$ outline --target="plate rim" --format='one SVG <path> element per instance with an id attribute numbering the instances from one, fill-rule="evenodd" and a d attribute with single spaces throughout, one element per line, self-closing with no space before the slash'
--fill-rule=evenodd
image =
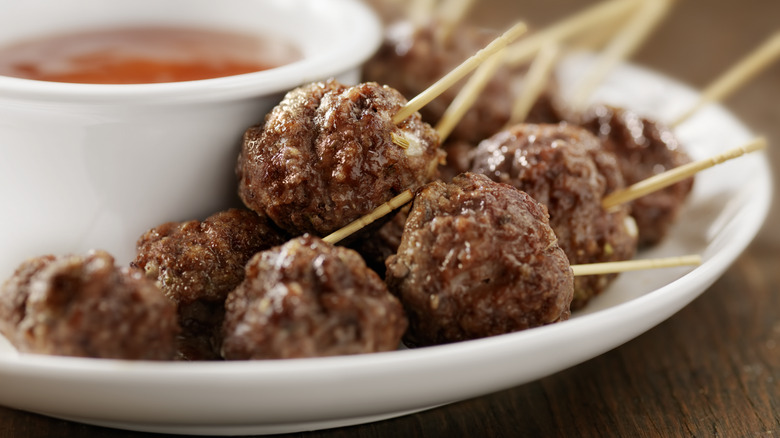
<path id="1" fill-rule="evenodd" d="M 308 383 L 339 384 L 346 374 L 360 382 L 370 382 L 387 374 L 387 370 L 395 370 L 394 378 L 401 371 L 410 369 L 444 372 L 449 375 L 463 375 L 472 366 L 491 360 L 517 360 L 518 351 L 512 351 L 519 345 L 523 353 L 543 350 L 546 343 L 567 341 L 561 338 L 574 331 L 581 338 L 619 327 L 633 318 L 635 313 L 645 314 L 641 324 L 620 334 L 619 340 L 602 341 L 597 347 L 572 346 L 580 350 L 544 372 L 514 373 L 511 379 L 481 379 L 481 387 L 447 392 L 436 397 L 422 400 L 415 405 L 393 406 L 398 415 L 485 394 L 540 378 L 587 360 L 634 338 L 671 316 L 702 293 L 725 272 L 757 235 L 769 213 L 773 192 L 771 169 L 766 152 L 760 152 L 750 157 L 756 164 L 750 179 L 760 190 L 745 204 L 753 208 L 751 214 L 729 218 L 729 224 L 739 218 L 741 227 L 726 243 L 727 250 L 710 254 L 702 264 L 669 283 L 639 297 L 556 324 L 495 337 L 420 349 L 350 356 L 269 361 L 215 362 L 164 362 L 58 357 L 30 354 L 0 355 L 0 376 L 37 380 L 50 383 L 54 380 L 68 380 L 69 384 L 89 381 L 119 387 L 149 384 L 148 377 L 164 378 L 174 388 L 191 383 L 192 379 L 214 379 L 230 388 L 241 387 L 242 380 L 251 379 L 250 388 L 280 387 L 299 378 L 295 373 L 316 374 Z M 169 422 L 146 422 L 128 417 L 110 418 L 84 418 L 61 410 L 37 409 L 30 405 L 9 403 L 8 397 L 0 394 L 0 404 L 82 422 L 136 430 L 194 434 L 201 432 L 229 434 L 240 423 L 230 419 L 216 422 L 209 418 L 184 425 L 177 416 Z M 241 433 L 272 433 L 304 431 L 307 421 L 290 417 L 288 421 L 271 425 L 267 422 L 241 423 Z M 690 93 L 697 93 L 675 79 L 645 67 L 623 63 L 614 73 L 619 75 L 626 71 L 637 71 Z M 381 417 L 383 412 L 366 413 L 375 408 L 368 408 L 356 417 L 343 416 L 325 421 L 332 427 L 359 423 L 362 417 Z M 736 116 L 717 103 L 711 108 L 743 131 L 739 135 L 749 137 L 752 133 Z M 327 420 L 313 414 L 307 423 Z M 114 381 L 116 372 L 124 373 L 122 382 Z M 442 363 L 448 364 L 445 370 L 435 370 Z M 648 308 L 660 313 L 648 316 Z"/>

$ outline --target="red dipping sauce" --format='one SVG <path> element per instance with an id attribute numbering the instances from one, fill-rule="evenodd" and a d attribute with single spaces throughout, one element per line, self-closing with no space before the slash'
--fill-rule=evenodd
<path id="1" fill-rule="evenodd" d="M 132 84 L 188 81 L 221 77 L 261 71 L 289 63 L 301 58 L 300 50 L 288 43 L 254 35 L 190 28 L 160 27 L 135 27 L 57 35 L 26 41 L 0 48 L 0 75 L 44 81 L 99 84 Z"/>

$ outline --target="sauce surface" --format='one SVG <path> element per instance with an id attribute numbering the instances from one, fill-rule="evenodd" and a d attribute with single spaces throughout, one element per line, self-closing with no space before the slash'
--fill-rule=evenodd
<path id="1" fill-rule="evenodd" d="M 0 48 L 0 75 L 44 81 L 101 84 L 132 84 L 188 81 L 228 76 L 266 70 L 301 59 L 300 51 L 289 43 L 253 35 L 192 28 L 162 27 L 132 27 L 57 35 L 21 42 Z"/>

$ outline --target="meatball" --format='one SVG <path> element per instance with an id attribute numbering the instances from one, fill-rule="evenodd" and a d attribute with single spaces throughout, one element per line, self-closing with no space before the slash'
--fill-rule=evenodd
<path id="1" fill-rule="evenodd" d="M 351 247 L 358 251 L 365 259 L 369 267 L 376 271 L 380 276 L 384 277 L 386 267 L 385 262 L 388 257 L 397 253 L 410 205 L 408 203 L 388 221 L 382 225 L 379 229 L 371 228 L 361 234 L 361 238 L 350 243 Z M 462 141 L 446 142 L 443 148 L 446 153 L 446 162 L 439 167 L 439 180 L 449 182 L 456 176 L 469 170 L 471 166 L 471 160 L 475 149 L 474 145 Z"/>
<path id="2" fill-rule="evenodd" d="M 408 98 L 416 96 L 496 38 L 498 33 L 462 23 L 448 38 L 441 38 L 437 31 L 440 24 L 433 20 L 427 26 L 415 27 L 409 22 L 401 22 L 389 27 L 385 33 L 385 40 L 377 53 L 364 66 L 363 79 L 389 85 Z M 474 144 L 498 131 L 508 122 L 516 96 L 521 88 L 524 75 L 521 70 L 502 66 L 494 75 L 470 110 L 462 118 L 449 137 L 452 141 L 463 141 Z M 466 81 L 461 81 L 420 110 L 423 120 L 432 124 L 437 123 Z M 543 117 L 547 110 L 548 100 L 553 92 L 551 87 L 531 110 L 530 118 Z"/>
<path id="3" fill-rule="evenodd" d="M 267 115 L 265 123 L 251 128 L 245 133 L 243 147 L 238 162 L 239 194 L 246 206 L 268 217 L 293 236 L 308 233 L 324 236 L 367 214 L 407 189 L 413 190 L 438 177 L 437 167 L 444 154 L 440 149 L 437 133 L 416 114 L 396 125 L 391 119 L 407 102 L 397 91 L 371 82 L 349 87 L 332 80 L 310 84 L 289 92 L 280 104 Z M 402 139 L 403 147 L 393 143 L 393 137 Z"/>
<path id="4" fill-rule="evenodd" d="M 313 236 L 304 235 L 282 245 L 255 255 L 247 265 L 245 281 L 230 294 L 227 300 L 222 353 L 225 359 L 260 359 L 291 358 L 353 354 L 393 350 L 398 347 L 407 323 L 402 307 L 376 273 L 367 268 L 360 256 L 353 250 L 328 244 Z"/>
<path id="5" fill-rule="evenodd" d="M 508 185 L 496 183 L 482 175 L 467 173 L 454 178 L 451 183 L 434 182 L 420 190 L 416 196 L 405 227 L 398 253 L 387 260 L 387 282 L 390 290 L 400 298 L 406 310 L 410 326 L 404 341 L 411 346 L 424 346 L 480 338 L 512 332 L 568 319 L 573 292 L 573 275 L 566 256 L 557 244 L 555 235 L 549 225 L 546 208 L 526 194 Z"/>
<path id="6" fill-rule="evenodd" d="M 152 282 L 144 277 L 143 272 L 134 269 L 116 267 L 112 256 L 103 251 L 95 250 L 84 255 L 44 256 L 24 262 L 0 289 L 0 332 L 21 352 L 70 356 L 123 359 L 168 360 L 175 356 L 178 327 L 175 307 Z"/>
<path id="7" fill-rule="evenodd" d="M 19 325 L 26 316 L 26 307 L 29 294 L 29 286 L 34 276 L 57 259 L 54 255 L 45 255 L 24 261 L 16 270 L 11 277 L 4 283 L 0 289 L 0 332 L 10 340 L 13 344 L 18 344 L 15 341 L 16 333 Z"/>
<path id="8" fill-rule="evenodd" d="M 636 250 L 635 230 L 631 226 L 627 207 L 620 206 L 607 212 L 601 205 L 602 197 L 624 185 L 615 157 L 603 149 L 598 139 L 582 128 L 568 125 L 537 125 L 527 124 L 515 126 L 480 143 L 474 157 L 472 171 L 484 174 L 494 180 L 512 185 L 525 192 L 547 207 L 550 217 L 550 224 L 555 232 L 559 244 L 572 264 L 579 264 L 625 260 L 632 258 Z M 574 281 L 574 298 L 571 309 L 579 309 L 593 296 L 603 291 L 617 275 L 578 276 Z"/>
<path id="9" fill-rule="evenodd" d="M 586 128 L 601 138 L 605 149 L 615 154 L 626 184 L 631 185 L 657 174 L 691 162 L 691 158 L 687 155 L 670 129 L 658 123 L 642 117 L 629 110 L 602 105 L 598 105 L 589 109 L 580 122 Z M 677 218 L 686 198 L 692 189 L 693 177 L 644 196 L 630 203 L 631 214 L 636 221 L 639 232 L 639 246 L 648 246 L 656 244 L 661 241 Z"/>
<path id="10" fill-rule="evenodd" d="M 152 229 L 141 236 L 137 244 L 137 257 L 130 265 L 144 270 L 176 305 L 182 331 L 179 341 L 180 358 L 188 360 L 220 359 L 219 350 L 221 327 L 224 315 L 224 304 L 227 294 L 243 281 L 245 264 L 255 253 L 283 243 L 287 238 L 264 218 L 251 211 L 242 209 L 232 209 L 212 215 L 203 221 L 171 222 Z"/>

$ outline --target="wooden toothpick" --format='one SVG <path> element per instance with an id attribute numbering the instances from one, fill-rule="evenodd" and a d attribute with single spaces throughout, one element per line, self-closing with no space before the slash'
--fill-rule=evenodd
<path id="1" fill-rule="evenodd" d="M 413 26 L 417 28 L 423 27 L 430 21 L 434 14 L 436 0 L 415 0 L 408 3 L 407 14 Z"/>
<path id="2" fill-rule="evenodd" d="M 413 194 L 411 190 L 406 190 L 389 201 L 381 205 L 370 213 L 356 220 L 344 227 L 330 234 L 321 240 L 331 244 L 335 244 L 340 241 L 363 228 L 378 219 L 386 215 L 409 202 L 413 198 Z"/>
<path id="3" fill-rule="evenodd" d="M 618 205 L 628 202 L 683 180 L 692 176 L 700 171 L 752 152 L 764 149 L 767 143 L 765 138 L 760 137 L 745 145 L 725 151 L 712 157 L 687 164 L 653 176 L 632 185 L 622 190 L 615 191 L 602 199 L 602 206 L 607 210 Z"/>
<path id="4" fill-rule="evenodd" d="M 686 266 L 696 266 L 702 263 L 701 255 L 687 255 L 683 256 L 656 259 L 634 260 L 587 264 L 571 265 L 574 276 L 597 275 L 610 274 L 631 271 Z"/>
<path id="5" fill-rule="evenodd" d="M 503 50 L 493 55 L 479 67 L 449 105 L 434 129 L 439 133 L 440 142 L 443 143 L 468 110 L 472 107 L 479 95 L 488 83 L 493 77 L 498 69 L 503 63 L 504 57 Z"/>
<path id="6" fill-rule="evenodd" d="M 629 57 L 646 39 L 667 13 L 672 4 L 673 0 L 644 0 L 643 4 L 628 23 L 614 37 L 604 50 L 596 63 L 585 76 L 573 94 L 571 101 L 573 108 L 580 111 L 584 109 L 594 90 L 599 86 L 610 71 L 621 62 Z"/>
<path id="7" fill-rule="evenodd" d="M 465 16 L 474 4 L 475 0 L 445 0 L 439 8 L 437 15 L 439 24 L 435 36 L 440 44 L 444 44 L 451 36 L 455 29 L 463 20 Z"/>
<path id="8" fill-rule="evenodd" d="M 396 114 L 393 119 L 393 123 L 399 123 L 420 109 L 453 85 L 491 56 L 513 41 L 527 30 L 527 26 L 523 23 L 518 23 L 512 27 L 481 50 L 469 58 L 435 83 L 412 99 L 403 107 Z"/>
<path id="9" fill-rule="evenodd" d="M 772 63 L 780 56 L 780 32 L 777 32 L 759 47 L 747 55 L 708 86 L 702 93 L 698 101 L 688 110 L 671 123 L 672 128 L 679 125 L 703 107 L 707 105 L 724 99 L 750 80 Z"/>
<path id="10" fill-rule="evenodd" d="M 536 58 L 532 63 L 524 80 L 523 87 L 520 95 L 513 107 L 507 127 L 524 122 L 534 104 L 543 92 L 548 83 L 559 54 L 560 48 L 557 43 L 551 41 L 543 47 Z"/>
<path id="11" fill-rule="evenodd" d="M 610 0 L 597 4 L 532 34 L 515 44 L 507 48 L 507 63 L 512 66 L 522 65 L 534 58 L 539 50 L 549 41 L 562 42 L 570 38 L 612 21 L 636 9 L 642 0 Z"/>

